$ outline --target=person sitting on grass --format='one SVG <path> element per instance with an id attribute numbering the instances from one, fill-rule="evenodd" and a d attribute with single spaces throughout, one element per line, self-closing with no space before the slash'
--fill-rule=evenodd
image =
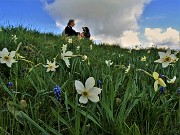
<path id="1" fill-rule="evenodd" d="M 75 31 L 73 28 L 75 26 L 75 22 L 72 18 L 71 21 L 70 19 L 63 33 L 67 35 L 68 36 L 79 36 L 80 34 L 80 33 Z"/>
<path id="2" fill-rule="evenodd" d="M 80 35 L 83 39 L 84 38 L 90 39 L 91 36 L 90 31 L 88 27 L 82 27 L 83 31 Z"/>

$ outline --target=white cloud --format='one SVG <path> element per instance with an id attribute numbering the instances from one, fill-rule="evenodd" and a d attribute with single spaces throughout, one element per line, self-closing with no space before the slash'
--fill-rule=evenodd
<path id="1" fill-rule="evenodd" d="M 138 28 L 138 24 L 137 22 L 143 12 L 144 9 L 146 4 L 147 4 L 152 0 L 87 0 L 54 0 L 54 2 L 48 3 L 47 0 L 43 0 L 45 1 L 45 8 L 51 16 L 55 19 L 56 23 L 56 25 L 62 29 L 62 26 L 66 25 L 68 20 L 72 18 L 78 20 L 77 24 L 75 28 L 77 30 L 82 31 L 81 27 L 83 26 L 87 26 L 91 29 L 92 35 L 101 40 L 107 42 L 107 41 L 111 43 L 115 41 L 121 44 L 121 40 L 125 43 L 129 44 L 133 41 L 131 40 L 135 40 L 137 41 L 136 37 L 137 33 L 136 32 L 132 34 L 132 31 L 136 31 Z M 128 36 L 132 35 L 129 42 L 127 36 L 127 34 Z M 120 37 L 123 36 L 122 38 Z"/>
<path id="2" fill-rule="evenodd" d="M 56 27 L 60 28 L 58 29 L 63 29 L 65 26 L 58 21 L 56 21 Z"/>
<path id="3" fill-rule="evenodd" d="M 127 47 L 131 47 L 133 44 L 133 46 L 137 45 L 141 45 L 141 43 L 139 39 L 138 34 L 137 32 L 130 31 L 126 31 L 122 34 L 124 35 L 120 38 L 121 40 L 122 45 Z"/>
<path id="4" fill-rule="evenodd" d="M 94 39 L 99 41 L 99 40 L 103 39 L 103 42 L 113 44 L 120 44 L 122 48 L 123 47 L 135 47 L 137 45 L 141 45 L 140 38 L 139 40 L 138 34 L 140 33 L 132 31 L 131 30 L 129 31 L 124 31 L 121 37 L 118 38 L 110 36 L 103 35 L 99 35 L 95 37 L 93 37 Z"/>
<path id="5" fill-rule="evenodd" d="M 177 48 L 179 45 L 179 32 L 176 30 L 171 28 L 167 28 L 167 30 L 163 32 L 163 30 L 159 28 L 145 28 L 145 33 L 138 33 L 138 20 L 141 16 L 145 7 L 151 0 L 87 0 L 50 0 L 52 2 L 47 2 L 48 0 L 40 0 L 44 1 L 44 5 L 49 14 L 54 18 L 56 22 L 56 26 L 62 30 L 63 30 L 67 23 L 69 19 L 76 19 L 76 25 L 75 29 L 78 31 L 82 31 L 82 26 L 88 26 L 90 29 L 94 39 L 100 41 L 113 44 L 119 44 L 125 47 L 131 47 L 142 44 L 143 47 L 152 46 L 152 45 L 165 46 L 163 45 L 169 46 L 172 48 Z M 151 20 L 158 19 L 162 19 L 166 16 L 157 16 L 152 18 L 148 17 L 144 18 Z M 146 42 L 139 40 L 139 34 L 143 35 L 147 38 Z"/>
<path id="6" fill-rule="evenodd" d="M 180 49 L 180 36 L 178 31 L 170 27 L 168 28 L 164 31 L 160 28 L 145 28 L 145 32 L 144 34 L 146 37 L 148 41 L 149 42 L 153 44 L 159 46 L 157 47 L 164 46 L 169 46 L 171 48 L 176 49 Z"/>

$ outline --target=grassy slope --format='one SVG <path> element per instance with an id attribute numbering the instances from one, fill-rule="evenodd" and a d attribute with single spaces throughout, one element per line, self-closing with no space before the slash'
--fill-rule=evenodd
<path id="1" fill-rule="evenodd" d="M 53 34 L 42 34 L 36 31 L 25 29 L 20 27 L 14 28 L 2 28 L 0 35 L 0 51 L 5 47 L 10 51 L 16 50 L 19 42 L 23 42 L 18 52 L 20 55 L 24 56 L 27 61 L 20 60 L 9 69 L 6 65 L 0 64 L 0 126 L 0 134 L 4 134 L 7 132 L 13 135 L 30 135 L 32 134 L 37 135 L 41 132 L 49 134 L 88 134 L 92 135 L 97 134 L 120 134 L 131 135 L 146 134 L 150 135 L 161 134 L 167 135 L 174 134 L 180 134 L 178 130 L 180 116 L 178 116 L 179 110 L 179 97 L 176 90 L 180 87 L 180 79 L 179 75 L 180 69 L 180 62 L 177 62 L 174 67 L 170 67 L 163 69 L 161 65 L 156 65 L 153 61 L 159 58 L 157 49 L 152 49 L 149 55 L 146 50 L 133 50 L 129 54 L 127 49 L 102 45 L 98 46 L 94 45 L 92 41 L 73 39 L 73 45 L 68 43 L 66 38 L 52 35 Z M 83 106 L 79 106 L 77 93 L 74 86 L 74 80 L 80 80 L 83 82 L 91 76 L 98 80 L 102 80 L 103 84 L 99 103 L 88 102 L 88 104 Z M 174 85 L 169 84 L 165 90 L 165 94 L 155 93 L 153 87 L 154 79 L 136 69 L 143 69 L 151 73 L 155 70 L 160 73 L 172 78 L 175 74 L 178 78 Z M 71 66 L 70 70 L 66 67 L 64 61 L 59 60 L 62 44 L 68 44 L 68 50 L 70 50 L 75 54 L 88 56 L 88 61 L 82 61 L 82 57 L 75 57 L 70 60 Z M 60 66 L 55 73 L 46 73 L 46 69 L 39 63 L 46 64 L 47 59 L 52 60 L 57 56 L 56 61 Z M 53 89 L 55 85 L 59 85 L 63 92 L 61 102 L 56 101 L 53 97 Z M 19 107 L 19 102 L 22 98 L 27 101 L 28 107 L 20 115 L 17 113 L 22 111 Z M 6 105 L 7 101 L 12 101 L 14 108 L 10 108 L 16 110 L 14 114 L 9 112 Z M 131 69 L 129 73 L 125 74 L 125 70 L 122 65 L 127 66 L 131 62 Z M 11 80 L 14 84 L 13 89 L 9 89 L 4 85 Z M 105 64 L 105 60 L 112 60 L 113 64 L 110 68 Z M 141 62 L 139 58 L 146 55 L 147 62 Z M 17 44 L 12 40 L 11 35 L 17 35 Z M 80 51 L 75 50 L 77 46 L 80 46 Z M 93 49 L 90 51 L 90 44 L 93 44 Z"/>

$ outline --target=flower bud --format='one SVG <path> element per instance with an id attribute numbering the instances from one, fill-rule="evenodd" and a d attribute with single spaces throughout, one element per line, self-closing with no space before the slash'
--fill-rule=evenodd
<path id="1" fill-rule="evenodd" d="M 27 102 L 25 100 L 21 100 L 19 104 L 20 104 L 20 107 L 23 111 L 27 106 Z"/>
<path id="2" fill-rule="evenodd" d="M 89 58 L 85 55 L 81 58 L 83 58 L 83 61 L 85 61 Z"/>
<path id="3" fill-rule="evenodd" d="M 120 98 L 116 98 L 116 104 L 119 105 L 121 101 L 121 99 Z"/>

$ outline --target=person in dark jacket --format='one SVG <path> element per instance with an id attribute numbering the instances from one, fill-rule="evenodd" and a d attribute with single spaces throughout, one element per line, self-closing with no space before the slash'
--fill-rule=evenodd
<path id="1" fill-rule="evenodd" d="M 77 36 L 81 33 L 75 31 L 73 28 L 75 25 L 75 21 L 73 19 L 69 20 L 69 21 L 66 28 L 65 27 L 64 33 L 68 36 Z"/>

